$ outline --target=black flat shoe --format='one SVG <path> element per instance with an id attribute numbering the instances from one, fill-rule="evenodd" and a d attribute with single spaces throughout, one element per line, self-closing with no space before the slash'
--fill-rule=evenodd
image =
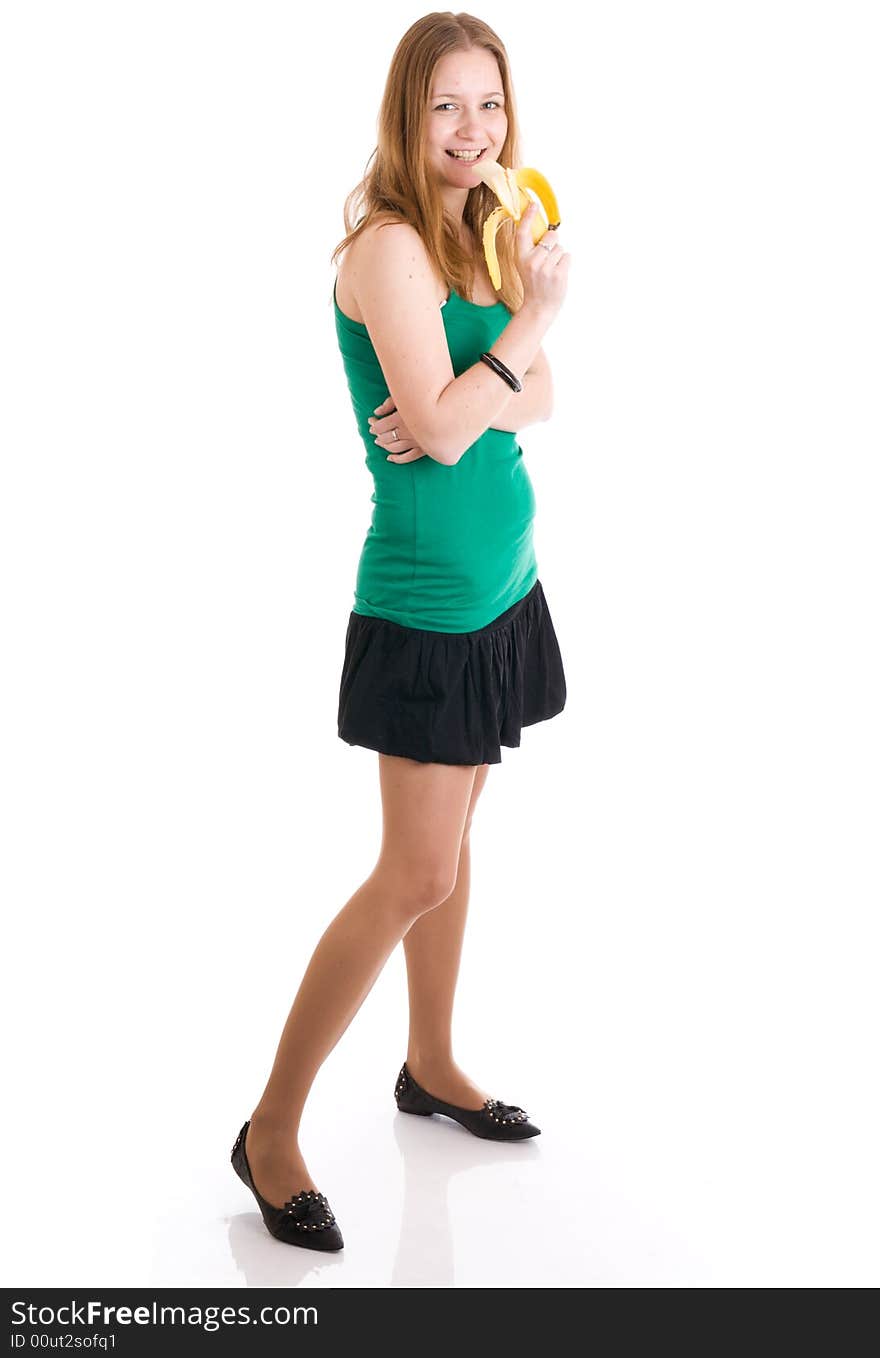
<path id="1" fill-rule="evenodd" d="M 303 1190 L 289 1199 L 279 1208 L 265 1200 L 255 1187 L 245 1149 L 245 1142 L 249 1119 L 240 1130 L 231 1152 L 231 1162 L 235 1171 L 255 1196 L 267 1228 L 274 1237 L 286 1243 L 324 1251 L 343 1249 L 343 1238 L 325 1196 L 313 1190 Z"/>
<path id="2" fill-rule="evenodd" d="M 480 1109 L 472 1110 L 452 1105 L 436 1098 L 425 1090 L 415 1081 L 404 1062 L 397 1079 L 394 1093 L 400 1111 L 424 1116 L 439 1113 L 454 1119 L 476 1136 L 501 1141 L 522 1140 L 539 1134 L 541 1129 L 528 1121 L 526 1112 L 517 1106 L 506 1104 L 494 1098 L 488 1098 Z"/>

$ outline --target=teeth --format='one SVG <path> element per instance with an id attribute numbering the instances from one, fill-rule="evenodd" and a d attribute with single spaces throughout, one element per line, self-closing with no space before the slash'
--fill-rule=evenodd
<path id="1" fill-rule="evenodd" d="M 475 160 L 482 154 L 482 150 L 474 152 L 466 152 L 450 150 L 448 153 L 456 158 L 466 160 Z"/>
<path id="2" fill-rule="evenodd" d="M 548 181 L 536 169 L 525 167 L 517 170 L 503 167 L 495 160 L 481 160 L 478 175 L 494 192 L 501 205 L 486 217 L 483 228 L 484 253 L 491 279 L 496 290 L 500 290 L 501 282 L 495 239 L 499 227 L 508 216 L 518 222 L 531 201 L 524 190 L 529 187 L 536 193 L 547 220 L 545 224 L 539 213 L 535 214 L 532 226 L 532 243 L 537 244 L 548 229 L 556 229 L 560 223 L 558 204 Z"/>

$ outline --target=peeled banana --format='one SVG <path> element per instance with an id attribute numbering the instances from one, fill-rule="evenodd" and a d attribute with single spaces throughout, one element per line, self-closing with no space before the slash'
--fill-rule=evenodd
<path id="1" fill-rule="evenodd" d="M 537 244 L 547 230 L 555 230 L 560 224 L 558 205 L 554 193 L 545 177 L 534 168 L 507 169 L 494 160 L 480 160 L 471 167 L 479 178 L 489 186 L 502 204 L 488 216 L 483 226 L 483 249 L 491 280 L 496 291 L 502 286 L 495 241 L 497 232 L 504 219 L 511 218 L 518 222 L 532 200 L 523 190 L 529 188 L 534 190 L 547 219 L 546 224 L 537 211 L 534 216 L 532 227 L 533 244 Z"/>

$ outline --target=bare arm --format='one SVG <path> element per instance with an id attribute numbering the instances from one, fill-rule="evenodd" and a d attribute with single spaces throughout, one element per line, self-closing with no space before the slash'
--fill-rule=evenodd
<path id="1" fill-rule="evenodd" d="M 542 347 L 522 380 L 524 390 L 518 394 L 509 389 L 507 403 L 493 421 L 491 427 L 498 430 L 514 433 L 530 425 L 550 419 L 553 407 L 553 392 L 552 375 L 548 361 Z"/>
<path id="2" fill-rule="evenodd" d="M 418 232 L 404 222 L 375 229 L 363 240 L 354 281 L 356 296 L 395 405 L 420 448 L 435 460 L 452 466 L 518 395 L 481 360 L 455 378 L 437 296 L 437 282 Z M 511 318 L 491 349 L 517 375 L 525 374 L 538 355 L 542 339 L 553 319 L 553 312 L 527 303 Z"/>

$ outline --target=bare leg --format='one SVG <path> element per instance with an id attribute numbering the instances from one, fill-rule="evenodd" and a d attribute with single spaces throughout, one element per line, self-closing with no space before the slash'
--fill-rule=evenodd
<path id="1" fill-rule="evenodd" d="M 284 1027 L 267 1085 L 251 1119 L 245 1146 L 257 1188 L 268 1201 L 278 1206 L 298 1190 L 319 1187 L 310 1176 L 297 1141 L 304 1104 L 316 1074 L 360 1007 L 392 951 L 416 919 L 445 900 L 454 886 L 462 837 L 476 771 L 475 766 L 428 764 L 379 754 L 379 770 L 383 809 L 383 841 L 377 866 L 324 931 L 308 965 Z"/>
<path id="2" fill-rule="evenodd" d="M 470 827 L 477 801 L 488 776 L 489 764 L 483 764 L 477 769 L 462 838 L 456 883 L 452 892 L 439 909 L 423 914 L 411 926 L 403 940 L 406 958 L 409 999 L 409 1036 L 406 1061 L 413 1077 L 432 1094 L 459 1107 L 480 1108 L 487 1096 L 456 1064 L 452 1051 L 452 1016 L 470 893 Z"/>

